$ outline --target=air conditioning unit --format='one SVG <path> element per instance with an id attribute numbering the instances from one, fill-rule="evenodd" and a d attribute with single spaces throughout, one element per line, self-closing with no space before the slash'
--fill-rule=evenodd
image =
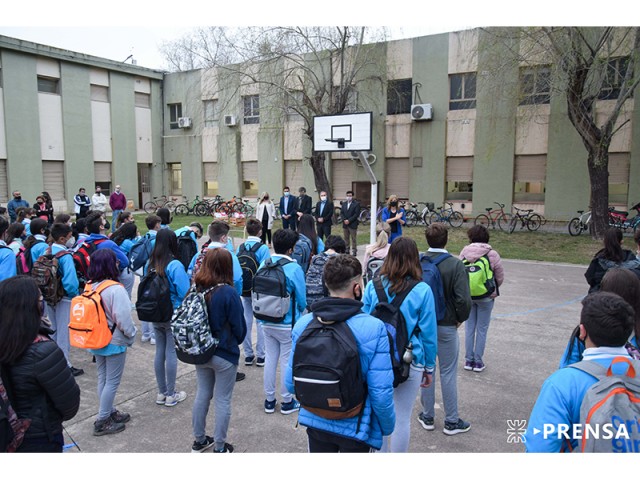
<path id="1" fill-rule="evenodd" d="M 417 121 L 432 120 L 432 115 L 433 113 L 431 104 L 416 104 L 411 106 L 411 120 Z"/>
<path id="2" fill-rule="evenodd" d="M 179 117 L 178 120 L 178 127 L 181 128 L 191 128 L 192 124 L 192 119 L 189 117 Z"/>
<path id="3" fill-rule="evenodd" d="M 232 115 L 225 115 L 224 118 L 224 125 L 225 125 L 229 127 L 236 126 L 237 122 L 236 116 Z"/>

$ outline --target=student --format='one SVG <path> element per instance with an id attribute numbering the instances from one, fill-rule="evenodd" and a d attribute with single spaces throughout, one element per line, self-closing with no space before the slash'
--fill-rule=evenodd
<path id="1" fill-rule="evenodd" d="M 412 345 L 413 362 L 410 366 L 409 378 L 394 389 L 394 402 L 396 414 L 396 424 L 394 432 L 389 436 L 384 437 L 381 452 L 407 452 L 409 447 L 410 427 L 410 419 L 419 388 L 429 386 L 432 381 L 432 376 L 435 366 L 437 351 L 437 328 L 433 295 L 429 286 L 422 281 L 422 270 L 420 266 L 418 250 L 415 241 L 409 238 L 400 237 L 392 244 L 382 269 L 380 278 L 386 295 L 389 301 L 393 301 L 396 295 L 409 291 L 400 306 L 400 310 L 405 318 L 407 331 Z M 378 296 L 375 289 L 375 282 L 369 282 L 365 289 L 363 301 L 363 312 L 372 313 L 378 303 Z M 412 335 L 417 326 L 419 330 L 417 334 Z"/>
<path id="2" fill-rule="evenodd" d="M 111 235 L 110 239 L 120 247 L 126 255 L 128 255 L 132 247 L 140 237 L 137 226 L 133 223 L 125 223 L 120 227 Z"/>
<path id="3" fill-rule="evenodd" d="M 388 197 L 387 206 L 383 208 L 381 215 L 381 222 L 387 222 L 390 226 L 390 232 L 389 242 L 392 243 L 395 238 L 402 236 L 402 228 L 406 223 L 406 213 L 403 208 L 399 207 L 397 195 L 392 195 Z"/>
<path id="4" fill-rule="evenodd" d="M 426 228 L 425 235 L 429 248 L 425 255 L 434 261 L 441 261 L 437 265 L 441 277 L 446 308 L 444 319 L 438 322 L 437 330 L 438 350 L 438 367 L 440 371 L 440 380 L 445 418 L 443 432 L 448 435 L 453 435 L 469 431 L 470 424 L 459 417 L 458 409 L 457 370 L 459 350 L 458 328 L 468 318 L 472 303 L 470 292 L 468 275 L 463 264 L 458 258 L 451 256 L 445 248 L 448 241 L 448 229 L 443 223 L 433 223 Z M 421 397 L 422 411 L 418 416 L 418 420 L 425 430 L 431 431 L 435 429 L 434 423 L 435 411 L 435 389 L 436 379 L 434 375 L 433 382 L 429 387 L 421 389 Z M 448 255 L 445 259 L 439 260 L 443 255 Z"/>
<path id="5" fill-rule="evenodd" d="M 131 418 L 130 414 L 117 411 L 115 407 L 115 396 L 121 380 L 125 365 L 127 348 L 133 345 L 137 331 L 131 316 L 130 300 L 124 287 L 117 283 L 105 288 L 100 295 L 109 327 L 113 330 L 113 335 L 109 344 L 101 349 L 88 349 L 96 358 L 98 385 L 99 411 L 94 426 L 93 435 L 98 436 L 119 433 L 125 429 L 125 425 Z M 95 251 L 91 256 L 88 272 L 91 287 L 93 291 L 103 282 L 109 280 L 117 282 L 119 277 L 116 254 L 109 248 L 103 248 Z"/>
<path id="6" fill-rule="evenodd" d="M 268 192 L 264 192 L 259 200 L 256 211 L 256 218 L 262 222 L 262 229 L 261 242 L 267 244 L 271 248 L 272 229 L 275 218 L 275 206 L 271 200 Z"/>
<path id="7" fill-rule="evenodd" d="M 365 250 L 363 265 L 363 275 L 367 274 L 368 263 L 371 258 L 382 260 L 387 256 L 391 244 L 389 241 L 389 237 L 391 229 L 390 225 L 386 222 L 377 222 L 376 227 L 376 242 L 367 246 Z"/>
<path id="8" fill-rule="evenodd" d="M 121 227 L 124 223 L 134 223 L 135 219 L 131 212 L 122 211 L 118 216 L 116 220 L 116 223 L 115 228 L 117 229 Z"/>
<path id="9" fill-rule="evenodd" d="M 353 199 L 353 191 L 346 191 L 346 199 L 341 206 L 341 212 L 343 228 L 343 236 L 347 245 L 347 249 L 351 248 L 351 254 L 355 256 L 357 255 L 357 229 L 361 207 L 359 202 Z"/>
<path id="10" fill-rule="evenodd" d="M 556 370 L 543 384 L 530 416 L 524 438 L 527 452 L 537 452 L 552 453 L 572 451 L 578 446 L 579 440 L 573 437 L 573 425 L 580 423 L 580 407 L 586 392 L 597 381 L 596 377 L 576 368 L 569 367 Z M 615 359 L 629 359 L 625 345 L 634 328 L 634 309 L 618 295 L 608 292 L 598 292 L 587 296 L 582 301 L 583 306 L 580 318 L 579 337 L 586 344 L 583 359 L 594 362 L 605 368 L 611 367 L 614 374 L 621 374 L 627 369 L 627 364 L 615 365 Z M 543 435 L 544 424 L 559 425 L 567 425 L 570 441 L 559 435 Z"/>
<path id="11" fill-rule="evenodd" d="M 207 362 L 196 366 L 197 389 L 193 407 L 192 420 L 194 439 L 191 453 L 201 453 L 213 447 L 215 453 L 232 453 L 234 449 L 233 445 L 226 442 L 231 413 L 231 404 L 234 385 L 237 380 L 237 372 L 239 357 L 238 345 L 244 341 L 246 333 L 246 327 L 243 317 L 242 306 L 237 294 L 234 290 L 232 255 L 224 248 L 214 248 L 206 252 L 200 269 L 195 276 L 194 281 L 197 290 L 202 292 L 212 287 L 219 286 L 206 296 L 209 323 L 212 331 L 220 332 L 219 343 L 212 358 Z M 206 435 L 206 419 L 212 398 L 214 400 L 215 422 L 213 437 Z"/>
<path id="12" fill-rule="evenodd" d="M 317 235 L 321 240 L 331 235 L 331 229 L 334 212 L 334 205 L 332 201 L 328 201 L 328 197 L 326 191 L 320 191 L 320 200 L 317 202 L 315 210 L 315 217 L 317 224 Z"/>
<path id="13" fill-rule="evenodd" d="M 467 260 L 472 263 L 486 255 L 493 273 L 497 287 L 495 292 L 488 297 L 480 299 L 474 299 L 469 317 L 465 324 L 465 362 L 464 369 L 469 371 L 482 372 L 486 367 L 483 357 L 486 343 L 491 314 L 499 289 L 504 280 L 504 270 L 500 256 L 497 251 L 493 249 L 489 243 L 490 236 L 487 228 L 481 225 L 475 225 L 466 232 L 471 243 L 463 248 L 459 256 L 461 260 Z"/>
<path id="14" fill-rule="evenodd" d="M 146 234 L 151 238 L 149 246 L 149 255 L 153 250 L 155 243 L 157 234 L 160 230 L 161 221 L 160 217 L 152 213 L 145 218 L 145 224 L 148 230 Z M 151 322 L 144 321 L 140 321 L 141 325 L 141 342 L 144 343 L 148 342 L 152 345 L 156 345 L 155 331 Z M 146 275 L 147 266 L 146 264 L 143 270 Z"/>
<path id="15" fill-rule="evenodd" d="M 283 190 L 283 195 L 280 199 L 279 208 L 281 217 L 282 217 L 283 228 L 287 229 L 288 228 L 295 231 L 296 229 L 296 221 L 297 217 L 296 210 L 296 206 L 297 200 L 295 196 L 291 196 L 289 187 L 285 186 Z"/>
<path id="16" fill-rule="evenodd" d="M 74 197 L 74 212 L 76 215 L 76 219 L 82 218 L 86 216 L 91 206 L 91 200 L 85 192 L 85 188 L 80 188 L 78 193 Z"/>
<path id="17" fill-rule="evenodd" d="M 12 407 L 20 419 L 30 418 L 31 423 L 17 452 L 53 452 L 62 453 L 64 442 L 62 423 L 71 419 L 77 414 L 80 404 L 80 389 L 67 365 L 64 355 L 57 345 L 49 337 L 51 330 L 42 324 L 42 296 L 34 280 L 27 276 L 17 276 L 0 282 L 0 365 L 2 369 L 3 383 L 10 386 Z"/>
<path id="18" fill-rule="evenodd" d="M 193 222 L 186 226 L 179 229 L 175 230 L 176 237 L 178 237 L 185 232 L 188 232 L 190 236 L 197 246 L 197 242 L 203 235 L 203 227 L 201 223 L 197 222 Z"/>
<path id="19" fill-rule="evenodd" d="M 169 225 L 171 224 L 172 220 L 171 212 L 166 208 L 163 207 L 158 209 L 156 213 L 161 219 L 161 229 L 170 229 Z"/>
<path id="20" fill-rule="evenodd" d="M 346 254 L 346 245 L 342 237 L 335 235 L 330 235 L 327 239 L 325 246 L 325 250 L 321 253 L 313 258 L 305 277 L 307 298 L 307 310 L 310 311 L 314 302 L 329 295 L 324 279 L 324 267 L 329 258 L 338 254 Z"/>
<path id="21" fill-rule="evenodd" d="M 30 224 L 34 218 L 38 218 L 36 215 L 36 210 L 32 208 L 26 208 L 22 207 L 17 209 L 17 217 L 16 221 L 21 223 L 25 226 L 25 230 L 27 235 L 31 235 Z"/>
<path id="22" fill-rule="evenodd" d="M 303 316 L 295 325 L 292 332 L 292 348 L 285 375 L 287 387 L 290 393 L 295 393 L 293 371 L 296 366 L 294 359 L 297 343 L 301 335 L 314 318 L 318 317 L 327 322 L 345 322 L 355 338 L 360 359 L 362 375 L 367 389 L 362 414 L 349 418 L 332 420 L 317 415 L 302 407 L 299 416 L 299 423 L 307 427 L 309 453 L 345 453 L 366 452 L 382 447 L 382 438 L 389 435 L 393 432 L 395 421 L 393 394 L 393 373 L 391 365 L 387 332 L 383 322 L 362 312 L 362 304 L 358 299 L 363 296 L 362 268 L 357 258 L 349 255 L 339 254 L 331 257 L 325 265 L 325 280 L 330 296 L 317 301 L 314 305 L 313 313 Z"/>
<path id="23" fill-rule="evenodd" d="M 314 224 L 314 220 L 311 215 L 305 214 L 300 217 L 297 227 L 298 240 L 292 256 L 302 268 L 305 275 L 313 257 L 324 250 L 324 245 L 317 235 Z"/>
<path id="24" fill-rule="evenodd" d="M 45 201 L 46 208 L 49 213 L 48 219 L 47 220 L 49 225 L 50 225 L 55 222 L 54 221 L 53 212 L 54 214 L 54 209 L 52 199 L 50 195 L 47 191 L 43 191 L 41 194 L 43 197 Z"/>
<path id="25" fill-rule="evenodd" d="M 280 391 L 282 399 L 280 411 L 285 415 L 293 413 L 299 410 L 300 405 L 289 392 L 285 383 L 285 372 L 291 350 L 291 327 L 307 307 L 304 275 L 302 268 L 290 257 L 299 236 L 294 230 L 282 228 L 276 231 L 273 236 L 274 253 L 270 258 L 274 263 L 282 259 L 290 261 L 282 267 L 285 276 L 287 292 L 293 299 L 283 321 L 279 323 L 268 322 L 264 320 L 257 320 L 262 326 L 264 335 L 266 352 L 264 378 L 264 389 L 266 397 L 264 404 L 264 411 L 269 414 L 275 412 L 276 402 L 276 375 L 279 361 L 281 376 L 281 387 Z M 264 261 L 259 267 L 264 267 Z"/>
<path id="26" fill-rule="evenodd" d="M 70 225 L 54 223 L 51 228 L 51 237 L 53 241 L 50 250 L 53 255 L 63 252 L 69 253 L 58 258 L 59 275 L 64 289 L 64 297 L 55 305 L 46 304 L 46 313 L 55 331 L 52 337 L 62 351 L 74 376 L 82 375 L 84 370 L 72 366 L 69 358 L 70 348 L 69 327 L 68 329 L 71 307 L 71 300 L 79 294 L 79 283 L 69 246 L 73 246 L 73 239 Z"/>
<path id="27" fill-rule="evenodd" d="M 0 217 L 0 281 L 15 276 L 17 272 L 16 267 L 16 257 L 13 249 L 8 246 L 2 238 L 5 238 L 5 234 L 9 228 L 9 223 L 4 217 Z"/>
<path id="28" fill-rule="evenodd" d="M 53 222 L 54 223 L 60 223 L 72 225 L 71 218 L 72 217 L 68 214 L 64 213 L 59 213 L 55 218 Z M 85 218 L 87 217 L 82 217 Z"/>
<path id="29" fill-rule="evenodd" d="M 36 218 L 31 223 L 31 235 L 24 241 L 24 245 L 30 253 L 32 263 L 45 252 L 49 245 L 48 244 L 49 229 L 46 221 L 38 218 Z"/>
<path id="30" fill-rule="evenodd" d="M 76 221 L 72 226 L 73 233 L 76 240 L 73 249 L 77 250 L 79 246 L 83 244 L 89 237 L 89 234 L 86 227 L 86 217 Z"/>
<path id="31" fill-rule="evenodd" d="M 177 370 L 177 357 L 170 322 L 152 322 L 156 346 L 154 367 L 158 390 L 156 404 L 171 407 L 186 399 L 186 392 L 175 390 Z M 168 229 L 158 231 L 156 236 L 154 249 L 149 260 L 149 268 L 154 269 L 157 275 L 164 278 L 168 281 L 171 300 L 174 310 L 180 306 L 184 297 L 190 288 L 190 281 L 182 264 L 177 258 L 177 239 L 175 233 Z"/>
<path id="32" fill-rule="evenodd" d="M 252 328 L 254 320 L 251 292 L 249 290 L 248 294 L 243 293 L 241 297 L 243 307 L 247 333 L 242 346 L 245 359 L 244 362 L 245 366 L 251 366 L 255 359 L 257 367 L 264 367 L 265 363 L 265 355 L 264 338 L 262 327 L 258 322 L 256 325 L 256 334 L 257 338 L 255 356 L 252 344 Z M 261 265 L 266 259 L 270 257 L 270 250 L 260 239 L 262 232 L 262 223 L 256 218 L 251 217 L 247 219 L 245 229 L 248 236 L 246 241 L 240 245 L 235 253 L 238 258 L 245 252 L 252 249 L 256 244 L 260 244 L 254 255 L 257 265 Z"/>
<path id="33" fill-rule="evenodd" d="M 25 228 L 23 224 L 15 222 L 17 223 L 10 224 L 5 234 L 5 243 L 8 247 L 12 249 L 14 255 L 17 255 L 21 246 L 23 246 L 23 237 L 27 238 L 26 237 Z"/>
<path id="34" fill-rule="evenodd" d="M 623 241 L 623 234 L 620 229 L 613 227 L 605 231 L 603 239 L 603 248 L 596 253 L 584 275 L 590 287 L 588 293 L 592 293 L 599 290 L 601 281 L 605 274 L 609 269 L 619 267 L 631 269 L 634 273 L 640 277 L 640 262 L 632 251 L 622 247 Z"/>

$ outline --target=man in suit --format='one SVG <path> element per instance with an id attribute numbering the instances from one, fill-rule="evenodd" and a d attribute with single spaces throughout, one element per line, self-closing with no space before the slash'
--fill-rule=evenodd
<path id="1" fill-rule="evenodd" d="M 331 233 L 332 219 L 334 212 L 334 206 L 333 202 L 328 200 L 327 193 L 324 191 L 320 191 L 320 201 L 318 201 L 316 205 L 315 216 L 317 224 L 317 231 L 318 237 L 324 241 L 325 236 L 328 237 Z"/>
<path id="2" fill-rule="evenodd" d="M 353 191 L 347 191 L 346 193 L 347 199 L 342 203 L 341 210 L 341 214 L 343 221 L 343 233 L 347 249 L 351 248 L 351 254 L 355 256 L 357 253 L 357 238 L 356 240 L 357 233 L 358 219 L 360 212 L 360 205 L 358 201 L 353 198 Z"/>
<path id="3" fill-rule="evenodd" d="M 290 190 L 288 186 L 285 186 L 283 190 L 283 196 L 281 197 L 279 207 L 284 229 L 290 228 L 295 231 L 296 229 L 296 221 L 297 217 L 296 212 L 296 208 L 297 198 L 290 195 Z"/>
<path id="4" fill-rule="evenodd" d="M 312 206 L 312 201 L 311 197 L 306 194 L 306 187 L 299 187 L 299 196 L 296 203 L 297 217 L 298 221 L 303 214 L 311 214 Z"/>

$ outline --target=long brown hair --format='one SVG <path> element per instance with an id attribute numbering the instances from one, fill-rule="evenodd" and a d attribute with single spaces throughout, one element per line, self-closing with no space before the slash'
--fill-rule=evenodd
<path id="1" fill-rule="evenodd" d="M 199 290 L 203 290 L 219 284 L 227 284 L 233 287 L 233 264 L 231 254 L 225 248 L 221 247 L 207 250 L 203 259 L 201 267 L 195 276 L 194 283 Z"/>
<path id="2" fill-rule="evenodd" d="M 418 249 L 415 241 L 406 237 L 398 237 L 392 243 L 379 274 L 386 276 L 390 282 L 389 292 L 396 294 L 402 291 L 406 288 L 408 277 L 418 281 L 422 280 L 422 271 L 420 265 Z"/>

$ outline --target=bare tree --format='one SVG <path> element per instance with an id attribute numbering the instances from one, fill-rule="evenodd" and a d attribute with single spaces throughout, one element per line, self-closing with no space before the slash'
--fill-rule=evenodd
<path id="1" fill-rule="evenodd" d="M 260 88 L 260 102 L 274 112 L 278 110 L 283 120 L 287 115 L 298 114 L 303 121 L 302 133 L 313 142 L 313 116 L 333 115 L 357 110 L 353 100 L 361 82 L 379 81 L 382 90 L 385 68 L 374 42 L 385 40 L 386 34 L 384 29 L 371 30 L 366 27 L 293 27 L 248 27 L 238 28 L 216 27 L 200 28 L 184 38 L 163 45 L 162 52 L 173 70 L 179 71 L 197 68 L 216 68 L 219 76 L 236 76 L 238 85 L 255 82 Z M 316 189 L 327 191 L 330 197 L 332 191 L 325 164 L 325 153 L 312 151 L 309 161 L 313 171 Z"/>

